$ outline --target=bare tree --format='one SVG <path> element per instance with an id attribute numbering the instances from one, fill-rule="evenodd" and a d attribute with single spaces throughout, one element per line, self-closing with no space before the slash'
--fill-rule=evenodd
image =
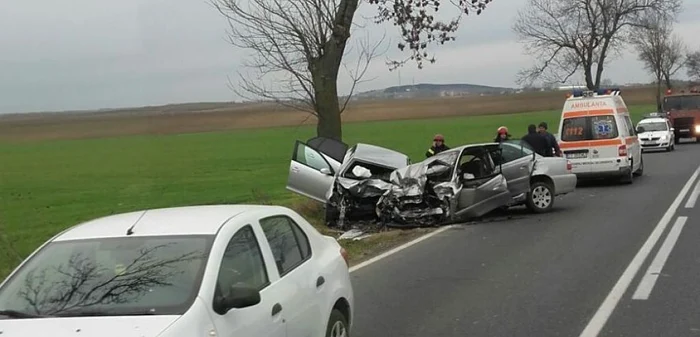
<path id="1" fill-rule="evenodd" d="M 696 51 L 687 54 L 685 65 L 687 69 L 687 76 L 694 82 L 700 82 L 700 51 Z"/>
<path id="2" fill-rule="evenodd" d="M 657 86 L 656 95 L 657 108 L 661 111 L 662 100 L 661 98 L 662 86 L 665 82 L 666 89 L 671 89 L 672 84 L 670 79 L 684 66 L 684 61 L 685 47 L 682 40 L 673 33 L 672 23 L 654 16 L 648 19 L 645 24 L 646 28 L 639 30 L 639 33 L 631 36 L 631 40 L 638 52 L 638 59 L 643 62 L 645 67 L 654 77 Z"/>
<path id="3" fill-rule="evenodd" d="M 357 65 L 350 70 L 352 81 L 350 92 L 340 103 L 337 83 L 356 11 L 361 0 L 209 0 L 230 23 L 229 41 L 235 46 L 251 51 L 253 55 L 244 66 L 257 72 L 256 78 L 242 75 L 240 85 L 236 91 L 240 95 L 258 97 L 308 112 L 318 117 L 317 135 L 330 138 L 342 139 L 341 115 L 352 95 L 355 85 L 360 82 L 382 41 L 376 44 L 367 43 L 361 44 Z M 379 8 L 375 22 L 390 21 L 400 28 L 402 40 L 399 49 L 408 47 L 412 54 L 408 59 L 415 60 L 421 67 L 424 60 L 435 61 L 428 54 L 427 49 L 429 44 L 455 40 L 453 34 L 459 26 L 459 19 L 473 9 L 479 14 L 491 0 L 461 0 L 455 4 L 459 9 L 459 16 L 450 22 L 443 22 L 433 17 L 441 4 L 435 0 L 368 0 Z M 263 82 L 268 75 L 276 84 L 266 86 Z M 402 66 L 403 62 L 391 62 L 392 66 Z"/>
<path id="4" fill-rule="evenodd" d="M 513 29 L 519 37 L 529 55 L 535 56 L 540 62 L 530 69 L 522 70 L 518 79 L 521 84 L 541 79 L 565 81 L 578 72 L 582 72 L 588 89 L 599 89 L 606 62 L 627 43 L 638 28 L 646 28 L 644 19 L 653 15 L 671 21 L 680 10 L 681 0 L 528 0 L 528 5 L 518 13 Z"/>

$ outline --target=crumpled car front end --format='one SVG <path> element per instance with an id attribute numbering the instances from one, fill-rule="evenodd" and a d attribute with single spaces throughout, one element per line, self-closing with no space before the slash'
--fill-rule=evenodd
<path id="1" fill-rule="evenodd" d="M 454 166 L 438 160 L 429 160 L 399 169 L 393 172 L 390 178 L 392 184 L 388 190 L 379 200 L 376 207 L 377 214 L 384 225 L 391 227 L 402 227 L 433 226 L 448 223 L 455 210 L 454 196 L 459 192 L 458 184 L 452 180 L 452 173 Z"/>
<path id="2" fill-rule="evenodd" d="M 336 227 L 345 228 L 345 220 L 360 221 L 365 220 L 369 221 L 376 220 L 376 205 L 382 195 L 391 188 L 391 183 L 378 179 L 355 180 L 341 177 L 335 182 L 333 193 L 330 199 L 327 207 L 331 207 L 332 211 L 336 213 L 332 216 L 327 216 L 328 227 Z"/>

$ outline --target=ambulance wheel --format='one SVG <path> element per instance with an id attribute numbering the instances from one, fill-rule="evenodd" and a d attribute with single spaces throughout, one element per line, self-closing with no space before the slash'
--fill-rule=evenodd
<path id="1" fill-rule="evenodd" d="M 624 184 L 631 184 L 633 183 L 634 175 L 633 166 L 633 162 L 630 162 L 630 168 L 624 174 L 620 179 L 620 182 Z"/>

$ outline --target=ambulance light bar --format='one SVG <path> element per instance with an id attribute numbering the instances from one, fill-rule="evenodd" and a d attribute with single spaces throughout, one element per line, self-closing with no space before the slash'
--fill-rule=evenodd
<path id="1" fill-rule="evenodd" d="M 585 90 L 574 90 L 572 93 L 572 97 L 590 97 L 597 96 L 616 95 L 620 95 L 620 89 L 618 88 L 603 88 L 595 91 Z"/>

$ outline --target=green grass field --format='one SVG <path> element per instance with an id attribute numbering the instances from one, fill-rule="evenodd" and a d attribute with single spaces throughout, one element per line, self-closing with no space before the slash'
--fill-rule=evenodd
<path id="1" fill-rule="evenodd" d="M 136 136 L 120 138 L 40 142 L 0 143 L 0 277 L 4 276 L 20 261 L 40 244 L 63 229 L 90 218 L 139 209 L 195 204 L 269 202 L 290 205 L 300 199 L 284 189 L 289 162 L 295 139 L 305 140 L 313 136 L 314 128 L 305 127 L 159 136 Z M 421 160 L 435 133 L 445 134 L 448 146 L 492 140 L 497 126 L 506 125 L 515 137 L 523 136 L 529 123 L 549 122 L 551 131 L 556 131 L 560 113 L 553 111 L 521 114 L 387 122 L 350 123 L 344 126 L 345 143 L 366 142 L 406 152 L 415 161 Z M 641 113 L 653 110 L 653 106 L 636 106 L 631 109 L 637 122 Z"/>

